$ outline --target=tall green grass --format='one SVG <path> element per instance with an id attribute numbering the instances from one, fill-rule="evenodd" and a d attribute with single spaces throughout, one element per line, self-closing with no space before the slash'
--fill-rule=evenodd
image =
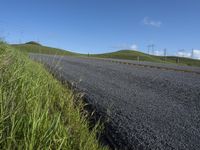
<path id="1" fill-rule="evenodd" d="M 20 50 L 24 52 L 33 53 L 49 54 L 56 55 L 66 55 L 73 56 L 80 55 L 77 53 L 73 53 L 73 52 L 60 49 L 56 48 L 46 47 L 48 46 L 43 46 L 38 43 L 29 42 L 25 44 L 17 44 L 11 45 L 15 48 Z"/>
<path id="2" fill-rule="evenodd" d="M 74 99 L 73 93 L 70 90 L 65 88 L 56 80 L 39 64 L 30 60 L 27 56 L 7 45 L 1 43 L 0 46 L 0 149 L 15 149 L 24 150 L 50 149 L 89 150 L 108 149 L 101 146 L 97 141 L 96 134 L 98 131 L 97 126 L 90 131 L 88 122 L 82 114 L 83 108 L 81 103 L 74 107 L 73 99 Z"/>

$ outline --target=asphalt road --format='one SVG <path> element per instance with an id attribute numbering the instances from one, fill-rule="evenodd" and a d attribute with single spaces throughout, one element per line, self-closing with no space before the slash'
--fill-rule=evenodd
<path id="1" fill-rule="evenodd" d="M 106 114 L 109 119 L 109 126 L 108 135 L 110 139 L 114 144 L 116 148 L 121 149 L 183 149 L 196 150 L 200 149 L 200 75 L 195 73 L 178 71 L 168 69 L 168 70 L 151 67 L 140 66 L 113 62 L 98 59 L 67 57 L 44 55 L 34 54 L 30 54 L 31 58 L 38 61 L 42 61 L 46 65 L 55 73 L 71 83 L 76 85 L 80 90 L 89 96 L 89 103 L 94 106 L 100 112 L 104 112 L 101 114 Z M 195 69 L 199 72 L 198 68 Z"/>

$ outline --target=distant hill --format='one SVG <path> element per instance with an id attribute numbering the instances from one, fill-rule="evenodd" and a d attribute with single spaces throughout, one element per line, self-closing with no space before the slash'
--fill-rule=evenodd
<path id="1" fill-rule="evenodd" d="M 62 55 L 78 55 L 80 54 L 69 51 L 64 50 L 56 48 L 55 48 L 44 46 L 39 43 L 32 41 L 30 42 L 28 42 L 24 44 L 13 44 L 12 46 L 22 51 L 30 53 L 38 53 L 47 54 Z"/>
<path id="2" fill-rule="evenodd" d="M 31 41 L 24 44 L 30 44 L 42 46 L 40 43 L 33 41 Z"/>
<path id="3" fill-rule="evenodd" d="M 120 51 L 108 53 L 100 54 L 91 55 L 94 57 L 107 58 L 121 59 L 134 60 L 147 61 L 151 62 L 168 63 L 177 63 L 181 65 L 196 66 L 200 67 L 200 60 L 198 60 L 187 58 L 172 56 L 166 56 L 168 57 L 161 56 L 157 56 L 151 55 L 136 51 L 132 50 L 120 50 Z M 139 59 L 138 57 L 139 55 Z"/>
<path id="4" fill-rule="evenodd" d="M 96 57 L 107 58 L 123 59 L 133 60 L 137 60 L 139 55 L 140 62 L 141 61 L 146 61 L 157 62 L 161 61 L 160 59 L 144 53 L 136 51 L 130 50 L 121 50 L 119 51 L 109 53 L 99 54 L 92 55 Z"/>
<path id="5" fill-rule="evenodd" d="M 133 60 L 146 61 L 152 62 L 167 63 L 177 63 L 177 60 L 179 65 L 197 66 L 200 67 L 200 60 L 198 60 L 187 58 L 172 56 L 167 56 L 166 58 L 162 56 L 157 56 L 151 55 L 136 51 L 132 50 L 121 50 L 115 52 L 100 54 L 93 54 L 89 56 L 92 57 L 106 58 L 121 59 Z M 56 48 L 55 48 L 44 46 L 37 42 L 31 41 L 24 44 L 16 44 L 12 45 L 12 46 L 21 50 L 22 51 L 26 52 L 48 54 L 59 55 L 78 56 L 88 56 L 85 54 L 81 54 Z"/>

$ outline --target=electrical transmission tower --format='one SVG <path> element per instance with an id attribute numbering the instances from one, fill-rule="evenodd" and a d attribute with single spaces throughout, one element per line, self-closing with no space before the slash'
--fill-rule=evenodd
<path id="1" fill-rule="evenodd" d="M 153 44 L 151 44 L 147 46 L 148 48 L 148 54 L 150 54 L 150 50 L 153 55 L 154 53 L 154 46 L 156 45 Z"/>
<path id="2" fill-rule="evenodd" d="M 148 53 L 149 55 L 150 46 L 151 45 L 146 46 L 148 47 Z"/>
<path id="3" fill-rule="evenodd" d="M 149 45 L 147 46 L 148 48 L 148 54 L 150 54 L 151 46 L 153 45 Z"/>
<path id="4" fill-rule="evenodd" d="M 152 55 L 154 55 L 154 49 L 155 45 L 153 43 L 152 45 Z"/>

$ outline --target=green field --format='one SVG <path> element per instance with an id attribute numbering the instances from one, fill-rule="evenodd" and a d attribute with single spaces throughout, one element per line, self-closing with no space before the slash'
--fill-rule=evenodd
<path id="1" fill-rule="evenodd" d="M 183 65 L 194 66 L 200 67 L 200 60 L 198 60 L 187 58 L 171 56 L 167 56 L 166 58 L 162 56 L 157 56 L 151 55 L 136 51 L 130 50 L 119 50 L 121 51 L 111 52 L 113 53 L 95 54 L 91 54 L 90 57 L 107 58 L 121 59 L 134 60 L 145 61 L 163 63 L 174 63 L 179 65 Z M 30 43 L 13 45 L 12 46 L 22 51 L 36 53 L 37 53 L 60 55 L 79 56 L 87 56 L 87 54 L 83 54 L 75 53 L 68 51 L 55 48 L 47 47 L 34 42 L 28 42 Z"/>
<path id="2" fill-rule="evenodd" d="M 0 149 L 17 150 L 27 149 L 28 150 L 51 149 L 60 150 L 58 149 L 77 150 L 101 150 L 106 149 L 99 144 L 95 134 L 100 131 L 98 125 L 91 130 L 89 130 L 89 125 L 85 115 L 82 114 L 83 110 L 83 105 L 80 101 L 75 107 L 74 102 L 74 93 L 62 85 L 56 80 L 44 69 L 42 65 L 32 61 L 23 53 L 1 42 L 0 45 Z M 55 50 L 51 48 L 47 50 Z"/>
<path id="3" fill-rule="evenodd" d="M 38 53 L 47 54 L 62 55 L 69 55 L 73 56 L 76 55 L 80 55 L 77 53 L 71 52 L 69 51 L 56 48 L 46 47 L 48 46 L 43 46 L 38 43 L 34 42 L 27 42 L 29 43 L 21 44 L 13 44 L 12 46 L 15 48 L 20 50 L 24 52 Z"/>
<path id="4" fill-rule="evenodd" d="M 136 51 L 130 50 L 120 50 L 120 51 L 108 53 L 100 54 L 91 55 L 93 56 L 103 58 L 107 58 L 122 59 L 133 60 L 137 60 L 139 55 L 139 60 L 142 61 L 158 62 L 163 62 L 160 59 L 150 55 Z"/>

